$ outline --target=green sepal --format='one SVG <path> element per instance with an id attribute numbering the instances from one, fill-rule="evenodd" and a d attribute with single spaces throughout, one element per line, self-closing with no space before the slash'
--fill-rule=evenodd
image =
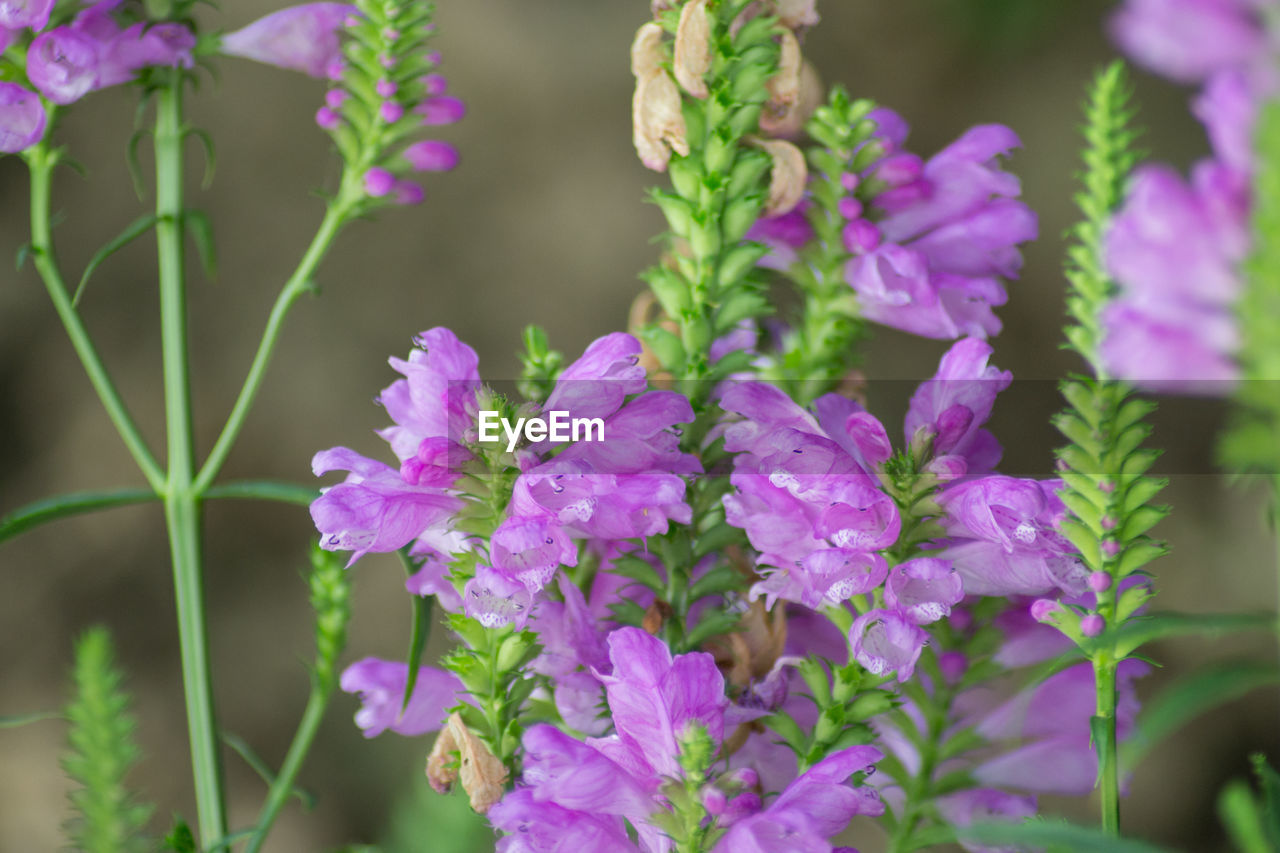
<path id="1" fill-rule="evenodd" d="M 689 598 L 691 602 L 696 602 L 707 596 L 721 594 L 739 589 L 743 586 L 743 575 L 730 565 L 722 565 L 708 572 L 695 581 L 689 589 Z"/>
<path id="2" fill-rule="evenodd" d="M 685 647 L 691 649 L 696 648 L 709 639 L 731 632 L 738 626 L 741 618 L 739 614 L 723 610 L 713 609 L 706 613 L 701 620 L 687 636 L 684 642 Z"/>
<path id="3" fill-rule="evenodd" d="M 1143 538 L 1126 545 L 1115 561 L 1114 573 L 1117 578 L 1124 578 L 1153 560 L 1168 553 L 1168 549 L 1161 545 L 1151 540 Z"/>
<path id="4" fill-rule="evenodd" d="M 665 582 L 654 567 L 647 561 L 635 555 L 623 555 L 615 560 L 612 565 L 612 572 L 637 582 L 657 593 L 661 594 L 665 589 Z"/>

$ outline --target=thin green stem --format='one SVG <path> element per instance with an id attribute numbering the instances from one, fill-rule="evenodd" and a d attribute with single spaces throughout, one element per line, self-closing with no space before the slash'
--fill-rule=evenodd
<path id="1" fill-rule="evenodd" d="M 925 716 L 927 729 L 920 750 L 919 766 L 905 787 L 905 797 L 900 815 L 890 842 L 889 853 L 903 853 L 911 848 L 910 841 L 933 796 L 933 775 L 937 767 L 941 747 L 946 728 L 947 716 L 954 694 L 954 688 L 940 682 L 937 695 L 932 703 L 921 703 L 921 709 Z"/>
<path id="2" fill-rule="evenodd" d="M 253 835 L 245 849 L 245 853 L 258 853 L 280 811 L 288 800 L 294 788 L 294 784 L 317 733 L 332 694 L 332 684 L 322 684 L 318 678 L 313 683 L 305 710 L 280 770 L 270 787 Z"/>
<path id="3" fill-rule="evenodd" d="M 175 70 L 158 93 L 154 136 L 157 186 L 156 208 L 163 371 L 168 452 L 168 477 L 165 492 L 165 509 L 173 566 L 180 647 L 200 838 L 206 842 L 226 836 L 226 824 L 216 719 L 213 703 L 202 587 L 200 494 L 193 488 L 194 455 L 187 344 L 183 228 L 183 136 L 182 103 L 184 75 Z"/>
<path id="4" fill-rule="evenodd" d="M 351 215 L 354 203 L 351 181 L 346 180 L 338 197 L 329 204 L 324 218 L 305 254 L 277 297 L 269 316 L 266 327 L 245 380 L 222 431 L 196 477 L 193 488 L 196 494 L 204 494 L 212 484 L 236 440 L 260 389 L 288 312 L 297 300 L 310 288 L 313 274 L 326 254 L 338 232 Z"/>
<path id="5" fill-rule="evenodd" d="M 1103 738 L 1105 742 L 1095 745 L 1099 758 L 1099 774 L 1098 787 L 1102 829 L 1108 834 L 1119 837 L 1120 827 L 1119 780 L 1119 764 L 1117 752 L 1116 721 L 1116 664 L 1108 658 L 1096 657 L 1093 662 L 1096 688 L 1096 717 L 1100 724 L 1095 726 L 1094 736 Z"/>
<path id="6" fill-rule="evenodd" d="M 31 247 L 34 264 L 44 283 L 63 326 L 107 414 L 151 488 L 158 494 L 162 494 L 165 487 L 165 477 L 116 388 L 71 300 L 56 259 L 51 233 L 50 202 L 52 173 L 58 159 L 58 153 L 49 149 L 47 142 L 41 142 L 23 155 L 28 164 L 31 183 L 30 206 L 31 230 Z"/>

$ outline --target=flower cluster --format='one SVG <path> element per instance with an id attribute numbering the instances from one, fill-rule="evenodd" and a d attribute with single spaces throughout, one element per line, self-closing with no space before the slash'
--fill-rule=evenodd
<path id="1" fill-rule="evenodd" d="M 1104 333 L 1099 352 L 1104 367 L 1115 376 L 1130 379 L 1150 388 L 1195 393 L 1220 393 L 1240 375 L 1236 357 L 1242 340 L 1234 309 L 1243 288 L 1241 263 L 1249 251 L 1249 179 L 1253 172 L 1253 132 L 1261 102 L 1277 92 L 1276 60 L 1259 4 L 1245 0 L 1129 0 L 1111 20 L 1114 39 L 1140 64 L 1177 81 L 1202 86 L 1191 109 L 1207 131 L 1213 155 L 1193 166 L 1189 182 L 1168 166 L 1148 165 L 1135 171 L 1124 205 L 1115 215 L 1105 243 L 1106 264 L 1120 291 L 1102 317 Z"/>
<path id="2" fill-rule="evenodd" d="M 927 161 L 904 148 L 909 126 L 897 113 L 880 107 L 867 115 L 876 128 L 868 143 L 869 158 L 861 146 L 854 155 L 870 164 L 841 176 L 845 195 L 837 201 L 842 243 L 850 256 L 845 268 L 845 279 L 858 298 L 859 314 L 869 320 L 926 337 L 947 339 L 998 334 L 1002 325 L 992 310 L 1008 299 L 1001 280 L 1016 278 L 1023 262 L 1017 246 L 1037 237 L 1037 218 L 1021 200 L 1019 179 L 1000 168 L 998 160 L 1020 144 L 1012 130 L 1000 125 L 977 125 Z M 787 266 L 814 236 L 803 210 L 759 222 L 750 235 L 771 245 L 776 253 L 766 263 Z"/>
<path id="3" fill-rule="evenodd" d="M 152 23 L 140 20 L 123 6 L 123 0 L 104 0 L 79 9 L 67 22 L 49 26 L 54 20 L 66 20 L 68 10 L 56 9 L 52 0 L 0 4 L 0 48 L 5 48 L 4 64 L 17 66 L 0 86 L 0 153 L 16 153 L 33 146 L 44 137 L 50 109 L 45 104 L 70 105 L 91 92 L 133 80 L 143 68 L 161 66 L 190 68 L 193 64 L 192 52 L 197 42 L 194 33 L 184 24 L 169 22 Z"/>
<path id="4" fill-rule="evenodd" d="M 354 175 L 359 177 L 366 203 L 418 204 L 424 197 L 423 187 L 409 174 L 452 170 L 458 164 L 458 152 L 451 144 L 435 139 L 418 139 L 423 128 L 451 124 L 461 119 L 466 110 L 462 100 L 447 94 L 447 79 L 436 71 L 441 57 L 425 46 L 434 29 L 429 4 L 360 1 L 352 5 L 324 1 L 282 9 L 222 37 L 223 52 L 295 70 L 333 83 L 316 115 L 316 123 L 331 135 Z"/>

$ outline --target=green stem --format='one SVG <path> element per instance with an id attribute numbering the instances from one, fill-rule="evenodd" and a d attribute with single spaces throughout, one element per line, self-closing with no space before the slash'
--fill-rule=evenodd
<path id="1" fill-rule="evenodd" d="M 920 765 L 906 787 L 902 812 L 890 842 L 889 853 L 904 853 L 912 848 L 910 844 L 912 836 L 932 798 L 933 776 L 939 757 L 939 749 L 945 732 L 948 712 L 953 696 L 954 688 L 941 683 L 933 703 L 921 703 L 921 710 L 925 714 L 927 727 L 926 737 L 920 747 Z"/>
<path id="2" fill-rule="evenodd" d="M 252 837 L 245 849 L 245 853 L 258 853 L 280 811 L 288 800 L 294 788 L 294 784 L 317 733 L 332 693 L 332 684 L 324 685 L 317 678 L 313 683 L 305 710 L 280 770 L 270 788 Z"/>
<path id="3" fill-rule="evenodd" d="M 164 390 L 168 451 L 168 477 L 165 492 L 165 511 L 172 557 L 182 667 L 200 837 L 206 842 L 226 835 L 222 779 L 208 655 L 202 584 L 200 494 L 193 488 L 194 456 L 187 345 L 183 229 L 183 171 L 182 72 L 174 71 L 158 93 L 154 136 L 157 186 L 156 210 Z"/>
<path id="4" fill-rule="evenodd" d="M 354 202 L 351 180 L 346 180 L 338 197 L 329 204 L 324 219 L 302 259 L 280 292 L 270 313 L 265 330 L 245 380 L 229 416 L 213 448 L 200 470 L 193 487 L 197 494 L 204 494 L 212 484 L 236 440 L 261 386 L 287 315 L 292 306 L 311 286 L 312 277 L 340 229 L 350 217 Z"/>
<path id="5" fill-rule="evenodd" d="M 107 414 L 151 488 L 158 494 L 162 494 L 165 487 L 164 474 L 133 420 L 100 358 L 92 341 L 72 302 L 57 263 L 51 234 L 50 201 L 52 172 L 59 155 L 49 149 L 46 141 L 30 149 L 23 155 L 28 164 L 31 182 L 30 210 L 32 254 L 35 266 L 45 284 L 56 311 L 73 346 Z"/>
<path id="6" fill-rule="evenodd" d="M 1119 768 L 1116 733 L 1116 664 L 1108 658 L 1096 658 L 1093 662 L 1096 688 L 1096 715 L 1100 724 L 1095 726 L 1094 737 L 1102 736 L 1105 742 L 1096 745 L 1099 761 L 1099 777 L 1098 786 L 1102 827 L 1105 833 L 1119 837 L 1120 817 L 1119 794 Z"/>

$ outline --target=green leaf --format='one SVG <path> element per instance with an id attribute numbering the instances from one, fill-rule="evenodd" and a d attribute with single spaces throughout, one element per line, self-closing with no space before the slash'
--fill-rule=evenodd
<path id="1" fill-rule="evenodd" d="M 1116 644 L 1116 657 L 1122 659 L 1147 643 L 1156 640 L 1185 635 L 1214 636 L 1233 632 L 1255 630 L 1270 630 L 1276 625 L 1276 615 L 1271 613 L 1191 614 L 1174 612 L 1159 612 L 1136 618 L 1118 628 L 1113 634 Z"/>
<path id="2" fill-rule="evenodd" d="M 707 596 L 724 593 L 744 587 L 744 578 L 733 566 L 722 566 L 708 572 L 693 583 L 689 590 L 689 600 L 694 603 Z"/>
<path id="3" fill-rule="evenodd" d="M 109 508 L 158 500 L 158 496 L 150 489 L 120 489 L 109 491 L 95 491 L 77 492 L 40 500 L 19 508 L 0 519 L 0 543 L 45 522 L 68 516 Z"/>
<path id="4" fill-rule="evenodd" d="M 1221 819 L 1237 850 L 1241 853 L 1274 853 L 1275 848 L 1268 842 L 1262 814 L 1250 788 L 1246 782 L 1237 779 L 1229 783 L 1220 794 L 1218 801 L 1218 811 Z"/>
<path id="5" fill-rule="evenodd" d="M 1167 480 L 1162 478 L 1140 477 L 1132 480 L 1123 492 L 1122 511 L 1127 514 L 1146 504 L 1167 485 Z"/>
<path id="6" fill-rule="evenodd" d="M 42 711 L 16 715 L 0 716 L 0 729 L 21 727 L 31 723 L 49 719 L 64 719 L 63 713 L 55 711 Z"/>
<path id="7" fill-rule="evenodd" d="M 197 128 L 188 128 L 186 133 L 196 138 L 201 142 L 205 152 L 205 169 L 201 185 L 203 189 L 207 189 L 211 186 L 216 168 L 216 154 L 211 135 L 205 130 Z"/>
<path id="8" fill-rule="evenodd" d="M 656 570 L 649 562 L 635 555 L 625 555 L 614 561 L 612 571 L 617 574 L 630 579 L 644 586 L 657 593 L 662 593 L 665 589 L 665 584 Z"/>
<path id="9" fill-rule="evenodd" d="M 1241 697 L 1258 688 L 1280 682 L 1280 673 L 1273 664 L 1253 661 L 1228 661 L 1212 665 L 1179 678 L 1153 699 L 1144 704 L 1133 733 L 1120 749 L 1123 772 L 1134 770 L 1152 749 L 1187 723 L 1204 713 Z"/>
<path id="10" fill-rule="evenodd" d="M 689 649 L 695 649 L 708 639 L 733 631 L 739 625 L 741 615 L 722 610 L 710 610 L 687 636 L 684 641 L 684 648 Z"/>
<path id="11" fill-rule="evenodd" d="M 1141 539 L 1126 546 L 1117 561 L 1115 568 L 1115 574 L 1122 578 L 1141 568 L 1153 560 L 1167 553 L 1167 549 L 1161 545 L 1149 540 Z"/>
<path id="12" fill-rule="evenodd" d="M 197 853 L 196 843 L 192 832 L 184 819 L 175 814 L 173 826 L 164 838 L 162 850 L 168 853 Z"/>
<path id="13" fill-rule="evenodd" d="M 244 739 L 235 734 L 223 731 L 221 735 L 222 740 L 245 761 L 254 772 L 266 783 L 269 788 L 275 784 L 276 775 L 265 762 Z M 309 811 L 315 807 L 316 799 L 314 795 L 294 785 L 290 793 L 297 798 L 304 809 Z"/>
<path id="14" fill-rule="evenodd" d="M 188 210 L 183 213 L 182 219 L 184 227 L 192 239 L 206 276 L 211 281 L 217 279 L 217 263 L 212 221 L 205 212 L 197 210 Z"/>
<path id="15" fill-rule="evenodd" d="M 1273 847 L 1280 850 L 1280 775 L 1268 764 L 1264 755 L 1258 753 L 1250 756 L 1255 775 L 1263 793 L 1263 810 L 1269 836 Z"/>
<path id="16" fill-rule="evenodd" d="M 91 275 L 105 260 L 131 242 L 147 232 L 155 225 L 157 218 L 154 213 L 147 213 L 137 218 L 131 223 L 118 235 L 102 247 L 90 260 L 80 280 L 72 299 L 73 307 L 77 306 Z"/>
<path id="17" fill-rule="evenodd" d="M 320 493 L 318 488 L 284 482 L 283 481 L 240 481 L 212 486 L 205 493 L 205 497 L 211 499 L 231 498 L 236 499 L 257 499 L 282 502 L 303 506 L 308 506 L 318 498 Z"/>
<path id="18" fill-rule="evenodd" d="M 430 633 L 434 596 L 421 596 L 413 595 L 412 600 L 412 612 L 413 620 L 410 646 L 407 658 L 408 672 L 402 702 L 401 713 L 407 708 L 415 687 L 422 658 Z M 397 552 L 408 575 L 412 576 L 417 569 L 409 555 L 407 546 Z"/>
<path id="19" fill-rule="evenodd" d="M 955 829 L 955 839 L 990 845 L 1025 845 L 1081 853 L 1168 853 L 1167 849 L 1138 840 L 1114 837 L 1099 829 L 1046 820 L 1031 820 L 1021 824 L 988 822 Z"/>

